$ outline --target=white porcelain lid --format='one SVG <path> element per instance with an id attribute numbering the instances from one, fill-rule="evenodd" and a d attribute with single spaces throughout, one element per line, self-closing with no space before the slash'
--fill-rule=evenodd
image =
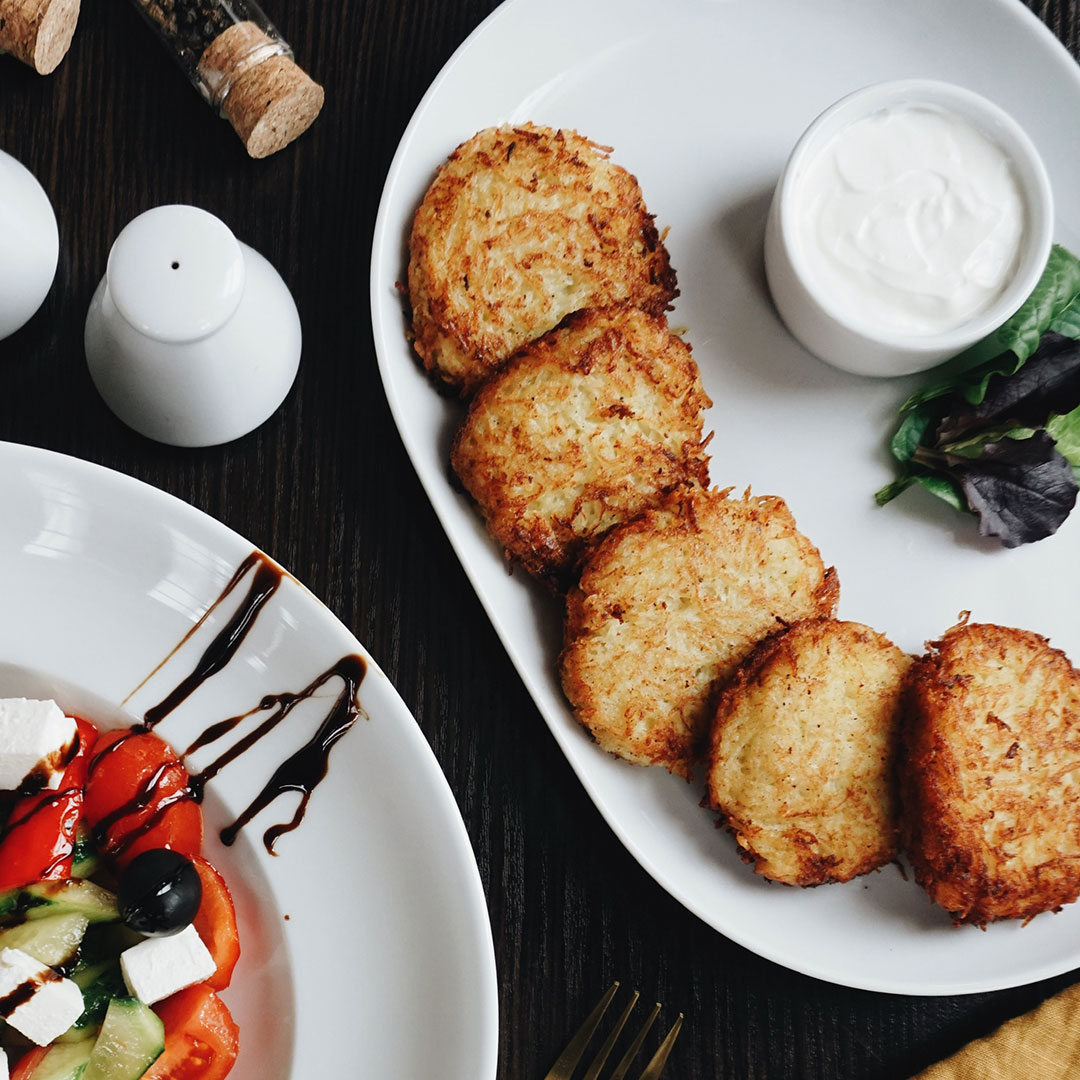
<path id="1" fill-rule="evenodd" d="M 110 294 L 120 314 L 140 332 L 162 342 L 195 341 L 219 329 L 235 313 L 245 286 L 245 265 L 240 245 L 226 225 L 212 214 L 191 205 L 167 205 L 150 209 L 133 220 L 121 231 L 110 252 L 107 273 Z"/>

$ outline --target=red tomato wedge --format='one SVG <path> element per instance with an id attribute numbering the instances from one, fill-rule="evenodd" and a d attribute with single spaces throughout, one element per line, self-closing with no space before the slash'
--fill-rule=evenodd
<path id="1" fill-rule="evenodd" d="M 229 986 L 233 971 L 241 953 L 235 910 L 232 898 L 225 881 L 218 871 L 204 858 L 197 857 L 192 860 L 202 883 L 202 899 L 194 921 L 194 926 L 217 964 L 217 971 L 206 983 L 214 990 L 222 990 Z"/>
<path id="2" fill-rule="evenodd" d="M 199 854 L 202 841 L 202 813 L 188 786 L 189 776 L 181 761 L 167 743 L 150 731 L 131 729 L 103 733 L 95 744 L 84 794 L 84 813 L 100 852 L 115 868 L 122 870 L 137 855 L 149 849 L 170 848 L 190 857 Z"/>
<path id="3" fill-rule="evenodd" d="M 84 786 L 91 753 L 98 737 L 97 729 L 87 721 L 77 717 L 78 744 L 57 789 L 44 791 L 19 799 L 12 810 L 0 841 L 0 891 L 42 880 L 70 878 L 76 829 L 82 814 Z"/>
<path id="4" fill-rule="evenodd" d="M 223 1080 L 235 1062 L 239 1047 L 239 1029 L 225 1004 L 207 984 L 200 984 L 178 992 L 157 1005 L 155 1009 L 165 1025 L 165 1049 L 141 1080 Z"/>
<path id="5" fill-rule="evenodd" d="M 26 1052 L 13 1068 L 10 1075 L 10 1080 L 31 1080 L 34 1071 L 48 1052 L 48 1046 L 34 1048 Z"/>

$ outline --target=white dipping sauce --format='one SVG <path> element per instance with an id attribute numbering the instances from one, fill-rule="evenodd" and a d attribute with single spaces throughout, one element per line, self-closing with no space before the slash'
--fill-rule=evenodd
<path id="1" fill-rule="evenodd" d="M 959 115 L 937 106 L 897 106 L 882 109 L 842 129 L 812 158 L 799 182 L 795 201 L 798 241 L 808 275 L 816 290 L 837 313 L 856 322 L 906 334 L 933 334 L 955 329 L 987 308 L 1004 291 L 1015 271 L 1026 216 L 1024 202 L 1009 159 L 1000 147 Z"/>

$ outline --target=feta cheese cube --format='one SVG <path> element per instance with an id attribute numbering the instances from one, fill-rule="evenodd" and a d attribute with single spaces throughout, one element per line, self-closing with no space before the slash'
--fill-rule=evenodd
<path id="1" fill-rule="evenodd" d="M 74 719 L 66 716 L 54 701 L 29 700 L 24 698 L 0 699 L 0 790 L 16 790 L 31 773 L 40 773 L 45 788 L 56 790 L 61 781 L 69 751 L 77 736 L 77 727 Z"/>
<path id="2" fill-rule="evenodd" d="M 207 980 L 217 970 L 214 960 L 192 924 L 178 933 L 164 937 L 147 938 L 121 953 L 120 960 L 122 974 L 129 992 L 148 1006 L 187 987 Z"/>
<path id="3" fill-rule="evenodd" d="M 39 1045 L 47 1045 L 70 1028 L 82 1013 L 84 1006 L 82 992 L 76 984 L 20 950 L 7 948 L 0 951 L 0 1016 L 16 1031 Z"/>
<path id="4" fill-rule="evenodd" d="M 0 1080 L 9 1080 L 9 1068 L 6 1054 L 2 1048 L 0 1048 Z"/>

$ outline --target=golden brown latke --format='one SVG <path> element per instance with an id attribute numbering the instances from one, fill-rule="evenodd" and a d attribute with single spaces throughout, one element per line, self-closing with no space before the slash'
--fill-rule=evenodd
<path id="1" fill-rule="evenodd" d="M 665 320 L 624 305 L 578 312 L 542 338 L 521 350 L 480 388 L 457 435 L 451 457 L 453 468 L 480 508 L 494 538 L 531 573 L 559 584 L 576 562 L 583 549 L 610 528 L 660 503 L 664 494 L 692 483 L 708 485 L 708 463 L 702 435 L 704 413 L 709 404 L 688 345 L 668 331 Z"/>
<path id="2" fill-rule="evenodd" d="M 810 618 L 758 645 L 722 691 L 712 728 L 706 782 L 709 801 L 720 812 L 739 845 L 740 854 L 764 877 L 787 884 L 805 886 L 845 881 L 886 864 L 896 856 L 899 842 L 898 805 L 894 772 L 899 733 L 901 688 L 912 659 L 881 635 L 859 623 Z"/>
<path id="3" fill-rule="evenodd" d="M 428 370 L 465 396 L 515 351 L 557 325 L 567 314 L 582 308 L 626 301 L 655 314 L 664 313 L 677 293 L 676 277 L 635 178 L 608 159 L 609 151 L 573 131 L 526 125 L 485 129 L 457 148 L 439 170 L 415 216 L 411 236 L 408 275 L 415 349 Z"/>
<path id="4" fill-rule="evenodd" d="M 1062 652 L 1050 648 L 1045 638 L 1031 632 L 987 624 L 961 625 L 950 629 L 913 668 L 909 680 L 908 707 L 900 769 L 904 842 L 919 884 L 960 923 L 983 925 L 997 919 L 1030 917 L 1075 901 L 1080 893 L 1080 677 Z"/>
<path id="5" fill-rule="evenodd" d="M 683 775 L 702 753 L 717 691 L 758 641 L 800 618 L 833 615 L 838 589 L 833 571 L 826 571 L 815 547 L 799 532 L 783 499 L 771 496 L 730 499 L 726 491 L 693 491 L 612 530 L 584 560 L 579 584 L 569 592 L 560 665 L 563 688 L 579 720 L 605 749 L 638 764 L 661 764 Z"/>

